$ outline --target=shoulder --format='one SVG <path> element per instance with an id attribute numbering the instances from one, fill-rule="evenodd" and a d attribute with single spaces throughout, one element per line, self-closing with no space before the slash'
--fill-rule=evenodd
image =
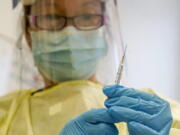
<path id="1" fill-rule="evenodd" d="M 15 100 L 23 96 L 24 95 L 30 95 L 32 92 L 33 91 L 35 90 L 17 90 L 12 92 L 11 92 L 5 95 L 0 97 L 0 104 L 4 103 L 5 102 L 12 102 L 10 101 Z"/>

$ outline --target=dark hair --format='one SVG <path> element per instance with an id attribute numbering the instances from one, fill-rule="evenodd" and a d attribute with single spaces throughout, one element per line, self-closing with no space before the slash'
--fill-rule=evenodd
<path id="1" fill-rule="evenodd" d="M 29 24 L 30 26 L 28 19 L 29 14 L 30 15 L 31 6 L 24 6 L 24 16 L 23 20 L 24 18 L 24 22 L 25 36 L 26 40 L 30 48 L 31 48 L 31 44 L 30 35 L 28 30 Z"/>

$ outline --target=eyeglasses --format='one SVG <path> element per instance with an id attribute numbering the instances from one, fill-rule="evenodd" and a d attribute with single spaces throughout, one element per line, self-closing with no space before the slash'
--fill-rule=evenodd
<path id="1" fill-rule="evenodd" d="M 68 25 L 68 21 L 70 20 L 72 21 L 72 25 L 78 29 L 79 30 L 85 30 L 83 31 L 89 30 L 93 30 L 97 29 L 102 26 L 104 25 L 104 16 L 102 15 L 97 15 L 88 14 L 84 15 L 71 17 L 69 17 L 54 15 L 45 15 L 33 16 L 29 16 L 29 22 L 32 27 L 39 30 L 50 30 L 48 31 L 55 30 L 61 30 Z"/>

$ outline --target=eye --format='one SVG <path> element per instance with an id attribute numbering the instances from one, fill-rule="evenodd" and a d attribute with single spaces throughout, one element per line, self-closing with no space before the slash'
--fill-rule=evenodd
<path id="1" fill-rule="evenodd" d="M 77 16 L 74 21 L 75 21 L 75 25 L 80 29 L 95 29 L 101 26 L 101 25 L 103 21 L 103 16 L 101 15 L 84 15 L 80 16 Z"/>
<path id="2" fill-rule="evenodd" d="M 94 19 L 94 16 L 92 15 L 84 15 L 78 18 L 81 19 L 83 22 L 83 20 L 86 21 Z"/>
<path id="3" fill-rule="evenodd" d="M 38 16 L 36 17 L 36 21 L 37 27 L 44 29 L 59 29 L 64 26 L 65 22 L 65 18 L 61 16 L 53 15 L 41 15 L 43 16 Z"/>
<path id="4" fill-rule="evenodd" d="M 51 15 L 47 15 L 43 16 L 37 16 L 37 22 L 42 24 L 46 24 L 50 23 L 51 24 L 59 22 L 59 21 L 61 18 L 57 16 Z"/>

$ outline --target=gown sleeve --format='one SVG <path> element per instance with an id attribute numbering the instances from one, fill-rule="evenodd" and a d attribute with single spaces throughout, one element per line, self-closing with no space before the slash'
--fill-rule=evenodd
<path id="1" fill-rule="evenodd" d="M 15 91 L 17 92 L 14 92 L 2 97 L 0 97 L 0 135 L 2 135 L 6 134 L 7 129 L 8 131 L 8 126 L 6 125 L 10 124 L 11 116 L 11 111 L 12 113 L 11 109 L 12 110 L 15 103 L 14 101 L 16 100 L 18 95 L 19 95 L 19 91 Z"/>

